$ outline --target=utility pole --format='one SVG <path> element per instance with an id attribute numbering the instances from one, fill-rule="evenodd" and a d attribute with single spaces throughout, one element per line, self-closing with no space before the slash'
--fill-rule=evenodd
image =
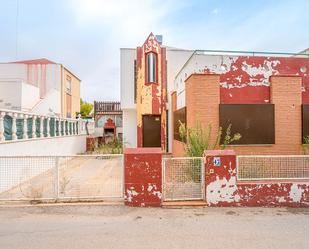
<path id="1" fill-rule="evenodd" d="M 18 60 L 18 30 L 19 24 L 18 26 L 19 22 L 19 0 L 16 0 L 16 35 L 15 39 L 16 37 L 15 46 L 15 60 Z"/>

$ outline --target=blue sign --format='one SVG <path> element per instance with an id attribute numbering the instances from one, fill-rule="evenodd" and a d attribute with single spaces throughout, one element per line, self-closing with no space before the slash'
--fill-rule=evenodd
<path id="1" fill-rule="evenodd" d="M 218 167 L 221 166 L 221 161 L 220 157 L 215 157 L 214 156 L 213 161 L 214 166 Z"/>

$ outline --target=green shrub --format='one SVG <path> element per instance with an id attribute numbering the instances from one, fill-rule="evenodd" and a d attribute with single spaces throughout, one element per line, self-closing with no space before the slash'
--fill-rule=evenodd
<path id="1" fill-rule="evenodd" d="M 218 131 L 216 131 L 214 144 L 213 142 L 211 145 L 210 141 L 213 135 L 212 126 L 210 122 L 206 129 L 202 126 L 200 121 L 197 121 L 193 128 L 186 128 L 184 124 L 180 122 L 179 132 L 181 138 L 184 143 L 186 155 L 190 157 L 198 157 L 202 156 L 204 151 L 206 150 L 221 149 L 225 149 L 227 145 L 233 142 L 238 140 L 242 137 L 239 133 L 231 134 L 231 123 L 228 127 L 225 132 L 225 134 L 222 145 L 220 143 L 222 135 L 222 127 L 220 127 Z"/>
<path id="2" fill-rule="evenodd" d="M 309 144 L 309 136 L 305 136 L 304 139 L 304 144 Z"/>
<path id="3" fill-rule="evenodd" d="M 100 145 L 99 147 L 95 149 L 95 153 L 102 154 L 122 154 L 123 152 L 123 148 L 122 141 L 118 139 L 114 140 L 116 141 L 111 141 L 105 144 Z"/>

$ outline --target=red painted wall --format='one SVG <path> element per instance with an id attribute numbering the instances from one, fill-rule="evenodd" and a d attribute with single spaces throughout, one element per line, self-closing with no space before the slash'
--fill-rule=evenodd
<path id="1" fill-rule="evenodd" d="M 126 149 L 124 153 L 124 165 L 125 173 L 124 171 L 125 201 L 125 205 L 137 207 L 151 207 L 149 206 L 157 207 L 161 206 L 162 188 L 162 153 L 160 148 L 137 148 L 133 149 Z"/>
<path id="2" fill-rule="evenodd" d="M 143 147 L 143 132 L 142 115 L 161 115 L 161 147 L 163 151 L 166 149 L 166 98 L 167 91 L 166 66 L 166 48 L 160 46 L 155 37 L 151 32 L 142 47 L 137 47 L 137 73 L 138 71 L 137 87 L 137 147 Z M 149 52 L 155 53 L 157 57 L 157 66 L 156 70 L 157 74 L 157 80 L 155 83 L 151 83 L 147 82 L 147 64 L 146 57 Z"/>
<path id="3" fill-rule="evenodd" d="M 258 181 L 242 182 L 237 180 L 236 156 L 234 151 L 230 151 L 205 151 L 206 191 L 206 199 L 209 206 L 253 206 L 276 207 L 309 207 L 309 181 L 287 181 L 283 182 L 277 181 L 270 181 L 264 182 Z M 214 157 L 219 157 L 221 160 L 221 166 L 214 166 Z"/>
<path id="4" fill-rule="evenodd" d="M 243 104 L 266 103 L 271 103 L 270 94 L 270 88 L 269 84 L 271 76 L 298 76 L 302 77 L 302 96 L 304 105 L 309 103 L 309 58 L 289 57 L 274 57 L 252 56 L 240 56 L 238 57 L 230 57 L 235 58 L 228 71 L 220 73 L 220 81 L 221 85 L 220 94 L 220 99 L 221 103 L 229 104 L 236 103 Z M 218 65 L 215 69 L 206 67 L 204 69 L 204 73 L 214 74 L 213 73 L 218 74 Z"/>

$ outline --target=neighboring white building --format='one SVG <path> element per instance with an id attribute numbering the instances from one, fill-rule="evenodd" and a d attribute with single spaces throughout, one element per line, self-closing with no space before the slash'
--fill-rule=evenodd
<path id="1" fill-rule="evenodd" d="M 0 63 L 0 109 L 9 109 L 17 111 L 21 111 L 45 115 L 52 113 L 62 117 L 74 117 L 76 112 L 78 112 L 80 107 L 79 103 L 80 95 L 80 80 L 62 65 L 46 59 L 40 59 L 36 60 L 31 60 L 8 63 Z"/>

